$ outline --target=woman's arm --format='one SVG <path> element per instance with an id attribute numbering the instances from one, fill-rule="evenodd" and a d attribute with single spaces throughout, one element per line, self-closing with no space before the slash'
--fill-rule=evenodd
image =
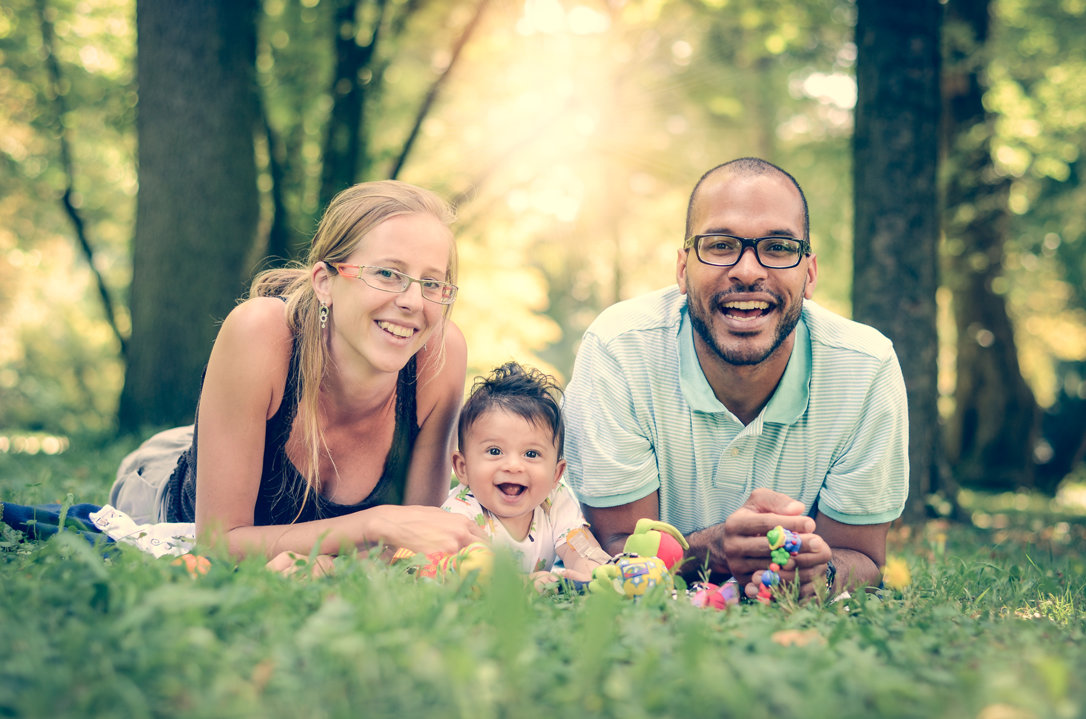
<path id="1" fill-rule="evenodd" d="M 235 307 L 223 324 L 211 354 L 200 403 L 196 511 L 197 534 L 202 543 L 221 544 L 234 556 L 261 555 L 271 558 L 287 550 L 307 555 L 316 544 L 322 554 L 336 554 L 346 549 L 376 545 L 403 546 L 420 552 L 455 551 L 478 538 L 479 531 L 466 518 L 453 516 L 436 508 L 381 506 L 344 516 L 290 525 L 254 526 L 255 506 L 261 479 L 266 421 L 278 410 L 289 369 L 293 340 L 286 322 L 283 302 L 274 298 L 255 298 Z"/>
<path id="2" fill-rule="evenodd" d="M 227 536 L 228 547 L 235 556 L 261 555 L 271 559 L 286 551 L 308 555 L 316 545 L 318 554 L 341 554 L 356 548 L 366 548 L 380 545 L 397 548 L 403 547 L 421 554 L 436 552 L 453 554 L 469 544 L 486 539 L 482 530 L 467 518 L 447 512 L 436 507 L 381 505 L 338 517 L 285 525 L 257 526 L 248 525 L 234 528 Z"/>
<path id="3" fill-rule="evenodd" d="M 406 486 L 404 505 L 440 506 L 448 494 L 452 479 L 451 457 L 455 444 L 456 423 L 463 400 L 467 359 L 466 341 L 460 329 L 450 321 L 444 334 L 445 354 L 443 363 L 435 369 L 430 367 L 436 353 L 434 349 L 424 349 L 418 353 L 419 376 L 418 380 L 417 401 L 420 431 L 415 443 Z M 435 344 L 436 335 L 430 339 L 429 344 Z"/>
<path id="4" fill-rule="evenodd" d="M 209 359 L 200 399 L 197 461 L 196 520 L 197 535 L 201 542 L 219 543 L 225 538 L 232 554 L 246 554 L 231 535 L 235 529 L 252 526 L 262 469 L 266 422 L 278 408 L 286 381 L 293 342 L 286 320 L 284 303 L 278 298 L 253 298 L 234 308 L 222 324 Z"/>

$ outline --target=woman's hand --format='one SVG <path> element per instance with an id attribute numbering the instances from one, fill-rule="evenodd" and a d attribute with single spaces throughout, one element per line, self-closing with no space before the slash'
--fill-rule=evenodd
<path id="1" fill-rule="evenodd" d="M 382 543 L 391 547 L 403 547 L 422 554 L 439 552 L 451 554 L 474 542 L 487 540 L 487 536 L 484 530 L 465 516 L 454 514 L 436 507 L 383 505 L 364 511 L 371 516 L 371 526 L 365 537 L 368 544 Z"/>
<path id="2" fill-rule="evenodd" d="M 283 551 L 277 555 L 265 565 L 267 569 L 289 576 L 294 574 L 304 569 L 308 569 L 310 576 L 315 578 L 334 574 L 333 556 L 325 554 L 317 555 L 310 566 L 309 557 L 292 551 Z"/>

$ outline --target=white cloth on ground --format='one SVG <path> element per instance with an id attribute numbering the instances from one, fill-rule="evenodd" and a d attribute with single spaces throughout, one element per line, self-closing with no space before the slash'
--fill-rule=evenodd
<path id="1" fill-rule="evenodd" d="M 189 553 L 195 545 L 195 523 L 137 523 L 127 514 L 108 504 L 89 515 L 96 528 L 119 543 L 131 545 L 156 557 L 169 556 L 178 556 Z"/>

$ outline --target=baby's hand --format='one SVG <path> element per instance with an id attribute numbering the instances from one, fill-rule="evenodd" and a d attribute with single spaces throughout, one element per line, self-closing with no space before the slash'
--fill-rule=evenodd
<path id="1" fill-rule="evenodd" d="M 557 572 L 551 571 L 538 571 L 530 574 L 529 578 L 538 593 L 543 594 L 555 588 L 554 585 L 560 581 L 561 577 Z"/>
<path id="2" fill-rule="evenodd" d="M 596 566 L 601 566 L 595 563 L 588 567 L 566 568 L 555 570 L 552 573 L 564 578 L 575 581 L 586 582 L 591 581 L 592 577 L 592 572 Z"/>

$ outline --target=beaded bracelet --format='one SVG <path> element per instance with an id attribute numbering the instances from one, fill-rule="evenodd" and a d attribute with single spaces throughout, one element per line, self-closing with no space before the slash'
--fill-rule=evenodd
<path id="1" fill-rule="evenodd" d="M 791 556 L 795 556 L 801 549 L 801 540 L 798 534 L 778 526 L 769 531 L 766 535 L 771 551 L 769 568 L 762 573 L 759 590 L 757 597 L 758 601 L 767 605 L 772 599 L 772 587 L 776 586 L 780 580 L 779 572 L 781 567 L 786 564 Z"/>

